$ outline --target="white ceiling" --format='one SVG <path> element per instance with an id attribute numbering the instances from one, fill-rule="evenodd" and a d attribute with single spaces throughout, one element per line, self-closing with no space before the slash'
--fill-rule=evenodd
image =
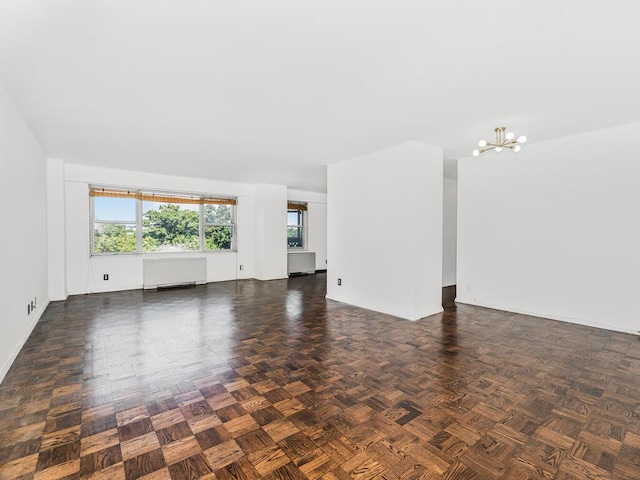
<path id="1" fill-rule="evenodd" d="M 589 1 L 472 0 L 452 1 L 402 0 L 11 0 L 0 0 L 0 74 L 48 155 L 74 163 L 255 183 L 284 183 L 293 188 L 322 191 L 326 188 L 325 165 L 413 139 L 443 148 L 448 159 L 467 157 L 480 138 L 492 138 L 494 126 L 504 125 L 534 142 L 640 120 L 640 3 L 629 0 Z"/>

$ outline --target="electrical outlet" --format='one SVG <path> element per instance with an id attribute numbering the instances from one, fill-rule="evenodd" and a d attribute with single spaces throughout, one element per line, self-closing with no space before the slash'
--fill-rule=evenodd
<path id="1" fill-rule="evenodd" d="M 242 270 L 244 269 L 244 266 L 243 265 L 239 265 L 239 269 Z"/>
<path id="2" fill-rule="evenodd" d="M 108 281 L 109 279 L 109 274 L 103 274 L 103 279 L 104 281 Z"/>
<path id="3" fill-rule="evenodd" d="M 337 280 L 338 286 L 340 286 L 342 285 L 342 281 L 341 278 L 338 278 L 338 282 Z"/>

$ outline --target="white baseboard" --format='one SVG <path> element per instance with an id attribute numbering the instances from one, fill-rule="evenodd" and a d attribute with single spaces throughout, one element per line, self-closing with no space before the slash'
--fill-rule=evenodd
<path id="1" fill-rule="evenodd" d="M 640 332 L 626 328 L 613 325 L 602 324 L 588 320 L 561 316 L 547 313 L 537 312 L 532 312 L 508 306 L 489 304 L 482 302 L 474 301 L 470 301 L 457 297 L 454 302 L 458 303 L 504 311 L 540 318 L 569 323 L 596 328 L 624 333 L 636 335 Z"/>
<path id="2" fill-rule="evenodd" d="M 422 312 L 420 316 L 419 317 L 414 319 L 410 319 L 410 321 L 415 321 L 434 315 L 444 312 L 444 308 L 440 307 L 441 308 L 437 308 L 432 311 L 428 311 Z"/>
<path id="3" fill-rule="evenodd" d="M 369 310 L 398 318 L 404 320 L 411 321 L 415 321 L 443 312 L 444 310 L 441 306 L 433 310 L 427 310 L 420 312 L 420 314 L 414 318 L 404 317 L 396 313 L 387 311 L 378 310 L 369 306 L 357 305 L 329 295 L 325 295 L 325 298 L 334 301 L 358 308 Z"/>
<path id="4" fill-rule="evenodd" d="M 37 308 L 34 315 L 30 317 L 30 323 L 21 338 L 20 341 L 13 350 L 0 369 L 0 383 L 3 381 L 10 368 L 38 322 L 49 304 L 48 299 L 45 304 Z"/>

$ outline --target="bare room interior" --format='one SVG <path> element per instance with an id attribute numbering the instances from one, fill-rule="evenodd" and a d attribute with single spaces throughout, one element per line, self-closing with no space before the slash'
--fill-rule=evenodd
<path id="1" fill-rule="evenodd" d="M 640 8 L 629 2 L 422 2 L 413 0 L 332 2 L 269 0 L 263 2 L 195 1 L 0 0 L 0 190 L 3 224 L 0 243 L 0 480 L 108 479 L 214 479 L 637 480 L 640 476 L 640 323 L 636 302 L 640 275 L 640 35 L 636 23 Z"/>

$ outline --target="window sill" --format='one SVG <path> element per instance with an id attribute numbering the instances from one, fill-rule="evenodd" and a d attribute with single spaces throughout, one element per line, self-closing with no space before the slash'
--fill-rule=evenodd
<path id="1" fill-rule="evenodd" d="M 234 250 L 208 250 L 196 251 L 182 252 L 178 251 L 172 252 L 120 252 L 98 253 L 91 253 L 89 257 L 97 257 L 120 256 L 151 256 L 158 255 L 156 256 L 177 255 L 200 255 L 207 254 L 230 253 L 237 253 L 237 250 L 233 249 Z"/>

